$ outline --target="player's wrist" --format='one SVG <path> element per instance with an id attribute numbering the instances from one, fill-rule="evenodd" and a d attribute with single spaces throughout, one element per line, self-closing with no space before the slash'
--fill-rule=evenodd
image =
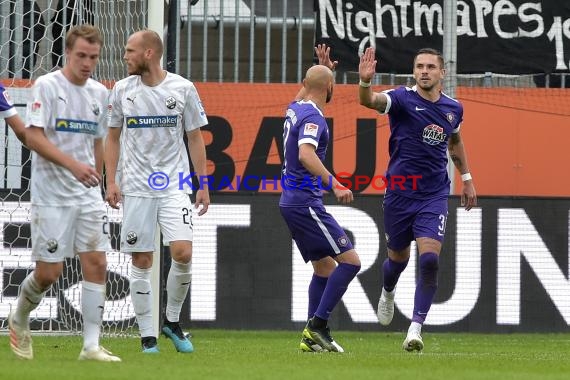
<path id="1" fill-rule="evenodd" d="M 461 174 L 461 176 L 462 182 L 466 182 L 472 180 L 472 177 L 470 172 L 466 172 L 468 173 Z"/>
<path id="2" fill-rule="evenodd" d="M 367 88 L 371 86 L 371 81 L 363 81 L 361 78 L 359 81 L 359 86 L 362 87 Z"/>

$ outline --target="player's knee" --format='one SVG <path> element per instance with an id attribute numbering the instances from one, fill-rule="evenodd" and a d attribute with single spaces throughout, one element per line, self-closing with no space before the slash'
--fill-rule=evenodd
<path id="1" fill-rule="evenodd" d="M 420 271 L 420 275 L 424 284 L 428 286 L 432 286 L 437 287 L 437 275 L 439 267 L 439 257 L 437 254 L 430 252 L 420 255 L 419 261 Z"/>
<path id="2" fill-rule="evenodd" d="M 151 268 L 153 262 L 153 258 L 152 253 L 148 253 L 144 252 L 146 253 L 133 253 L 132 256 L 132 265 L 138 268 L 142 269 L 146 269 Z"/>
<path id="3" fill-rule="evenodd" d="M 53 284 L 56 282 L 61 275 L 63 271 L 63 263 L 49 263 L 37 262 L 40 264 L 36 266 L 34 273 L 34 279 L 40 289 L 47 290 Z"/>
<path id="4" fill-rule="evenodd" d="M 186 244 L 179 242 L 175 243 L 177 244 L 171 243 L 170 251 L 172 259 L 180 263 L 187 264 L 191 262 L 192 254 L 192 246 L 190 242 L 187 242 Z"/>
<path id="5" fill-rule="evenodd" d="M 437 254 L 430 252 L 420 255 L 420 270 L 424 270 L 427 272 L 437 272 L 439 268 L 439 257 Z"/>

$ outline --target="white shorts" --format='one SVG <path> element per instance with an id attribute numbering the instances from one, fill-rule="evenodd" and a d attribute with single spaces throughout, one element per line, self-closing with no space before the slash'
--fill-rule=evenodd
<path id="1" fill-rule="evenodd" d="M 131 196 L 123 196 L 123 218 L 121 230 L 121 251 L 126 253 L 139 252 L 153 252 L 155 248 L 155 241 L 156 229 L 158 223 L 165 244 L 175 241 L 192 241 L 193 236 L 192 215 L 192 205 L 189 195 L 184 193 L 177 193 L 166 197 L 150 198 Z"/>
<path id="2" fill-rule="evenodd" d="M 31 216 L 32 260 L 47 262 L 61 262 L 68 258 L 74 257 L 76 253 L 99 251 L 104 252 L 111 250 L 108 220 L 105 205 L 102 200 L 91 204 L 70 206 L 38 206 L 32 205 Z"/>

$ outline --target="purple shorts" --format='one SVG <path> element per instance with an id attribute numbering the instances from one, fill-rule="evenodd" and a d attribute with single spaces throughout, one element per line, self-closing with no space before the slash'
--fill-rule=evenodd
<path id="1" fill-rule="evenodd" d="M 414 199 L 392 193 L 386 193 L 383 204 L 384 214 L 384 226 L 387 242 L 387 246 L 392 250 L 399 251 L 409 246 L 411 242 L 417 238 L 426 237 L 443 242 L 448 212 L 448 201 L 447 197 L 442 197 L 430 199 Z"/>
<path id="2" fill-rule="evenodd" d="M 311 207 L 280 207 L 281 213 L 290 230 L 292 237 L 295 241 L 300 252 L 305 262 L 312 261 L 316 261 L 328 256 L 333 257 L 354 248 L 353 245 L 345 232 L 334 218 L 327 212 L 323 206 L 313 206 Z"/>

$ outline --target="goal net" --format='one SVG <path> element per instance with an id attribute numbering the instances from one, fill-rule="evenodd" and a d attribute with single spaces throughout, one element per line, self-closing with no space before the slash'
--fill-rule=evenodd
<path id="1" fill-rule="evenodd" d="M 119 0 L 100 1 L 88 0 L 26 0 L 20 1 L 0 0 L 0 80 L 8 91 L 21 116 L 25 116 L 25 109 L 32 81 L 38 77 L 62 66 L 66 32 L 70 26 L 83 23 L 92 23 L 101 29 L 104 42 L 95 78 L 111 88 L 113 81 L 126 77 L 126 70 L 122 58 L 127 37 L 133 32 L 147 26 L 147 1 Z M 30 219 L 30 153 L 18 140 L 2 118 L 0 122 L 0 140 L 2 147 L 0 158 L 0 222 L 2 227 L 0 233 L 0 330 L 7 330 L 7 318 L 11 309 L 15 307 L 20 283 L 35 267 L 31 260 Z M 119 253 L 120 212 L 109 208 L 109 216 L 112 251 L 108 252 L 107 295 L 103 319 L 103 334 L 118 335 L 128 333 L 136 321 L 129 294 L 130 256 Z M 31 315 L 31 326 L 32 330 L 81 332 L 81 273 L 78 258 L 66 261 L 63 276 L 52 286 L 39 306 Z"/>

